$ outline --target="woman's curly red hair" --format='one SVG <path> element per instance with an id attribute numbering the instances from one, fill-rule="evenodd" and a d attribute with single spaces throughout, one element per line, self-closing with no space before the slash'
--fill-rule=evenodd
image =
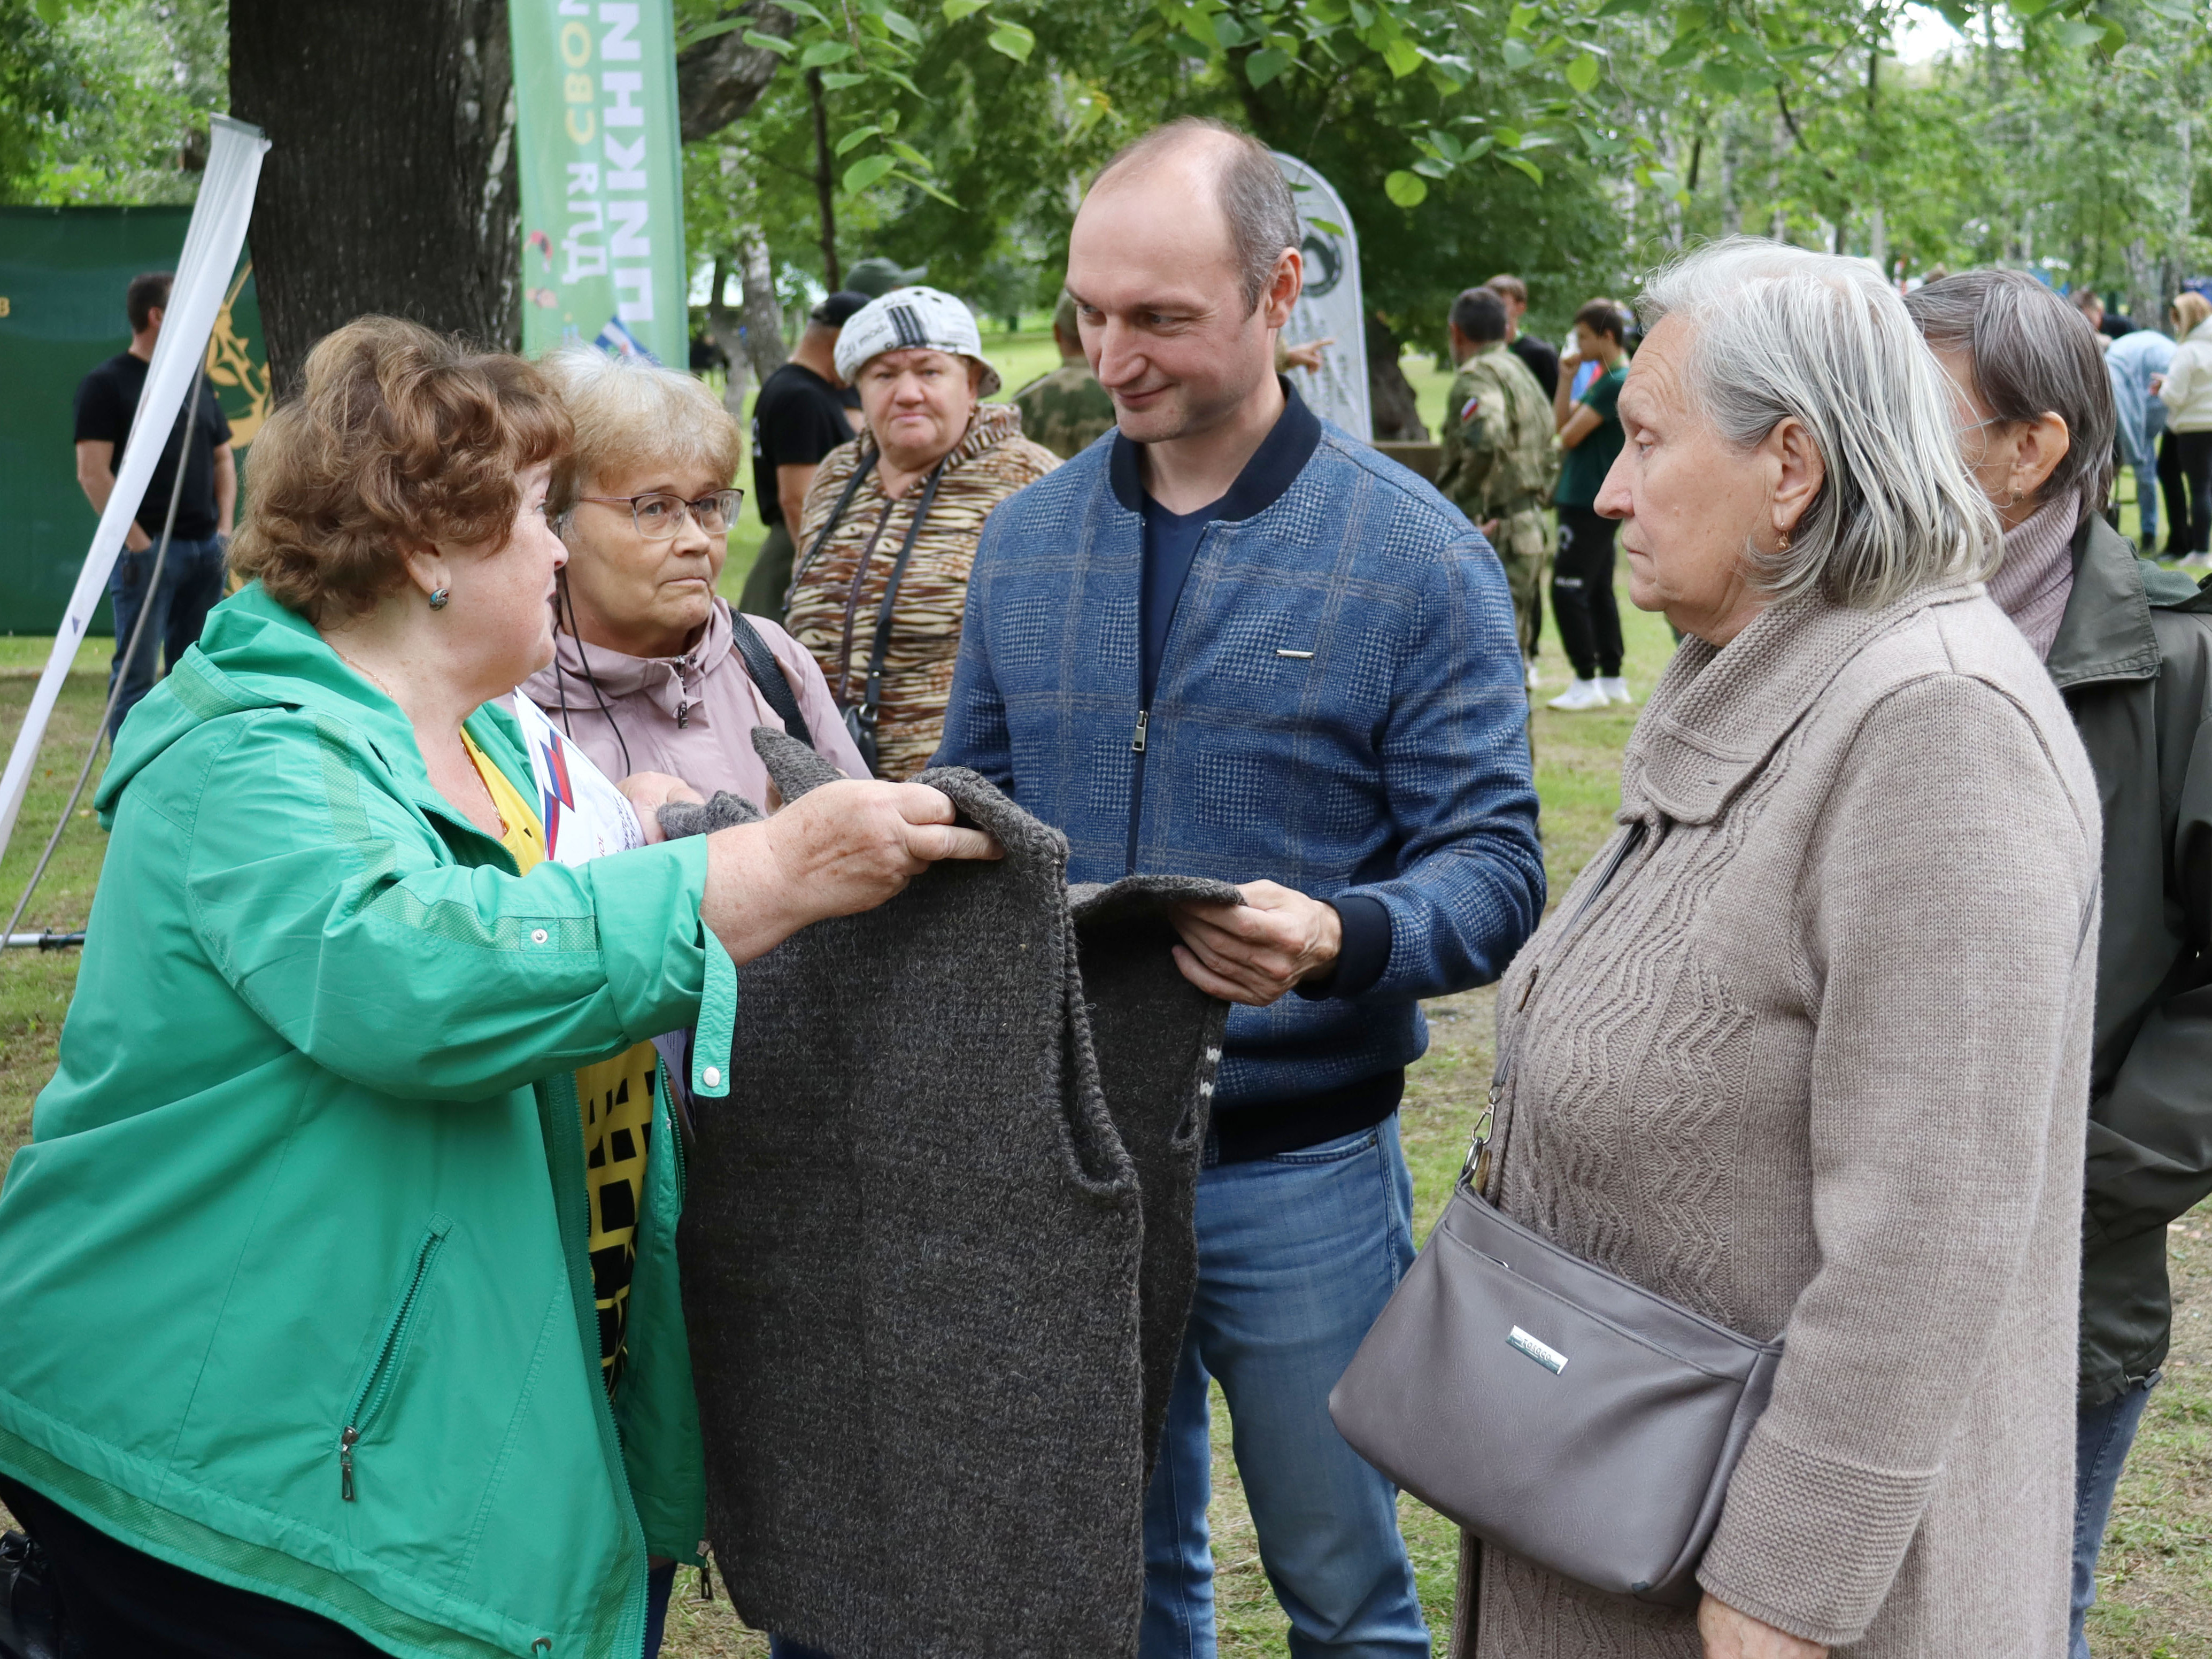
<path id="1" fill-rule="evenodd" d="M 302 392 L 272 413 L 252 444 L 244 520 L 229 554 L 230 568 L 289 608 L 319 622 L 331 605 L 357 615 L 405 581 L 403 544 L 505 544 L 521 505 L 520 473 L 564 456 L 573 445 L 573 425 L 560 399 L 537 368 L 517 356 L 474 351 L 463 343 L 397 318 L 362 317 L 323 337 L 308 355 Z"/>

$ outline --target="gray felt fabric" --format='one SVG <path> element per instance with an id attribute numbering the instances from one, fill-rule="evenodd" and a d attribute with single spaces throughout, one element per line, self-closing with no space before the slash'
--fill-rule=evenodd
<path id="1" fill-rule="evenodd" d="M 1233 889 L 1152 881 L 1085 892 L 1080 947 L 1065 879 L 1066 842 L 972 773 L 951 769 L 922 775 L 1006 848 L 1003 862 L 939 866 L 878 910 L 815 924 L 744 969 L 728 1100 L 702 1103 L 679 1247 L 707 1462 L 709 1539 L 744 1620 L 848 1659 L 1133 1654 L 1142 1599 L 1141 1510 L 1149 1459 L 1194 1281 L 1191 1194 L 1225 1009 L 1182 982 L 1168 955 L 1164 906 L 1178 896 L 1233 899 Z M 754 738 L 787 801 L 837 775 L 793 740 L 762 730 Z M 698 827 L 742 821 L 717 799 Z"/>

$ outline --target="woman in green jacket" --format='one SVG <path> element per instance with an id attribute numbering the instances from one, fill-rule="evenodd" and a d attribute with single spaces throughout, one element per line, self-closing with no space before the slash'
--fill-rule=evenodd
<path id="1" fill-rule="evenodd" d="M 549 593 L 565 553 L 546 521 L 548 477 L 570 439 L 567 416 L 534 369 L 387 319 L 363 319 L 325 338 L 309 357 L 304 392 L 263 428 L 234 563 L 251 580 L 123 728 L 98 799 L 111 838 L 56 1073 L 0 1193 L 0 1495 L 50 1556 L 82 1655 L 636 1656 L 647 1643 L 648 1556 L 696 1560 L 702 1527 L 697 1436 L 672 1250 L 684 1175 L 665 1078 L 647 1060 L 635 1083 L 651 1099 L 617 1150 L 597 1131 L 621 1084 L 580 1105 L 578 1069 L 593 1085 L 653 1034 L 699 1024 L 695 1091 L 718 1096 L 740 963 L 812 921 L 879 904 L 934 859 L 993 855 L 932 789 L 850 781 L 819 789 L 762 823 L 567 866 L 536 860 L 532 776 L 514 719 L 491 703 L 550 659 Z M 592 1243 L 617 1235 L 622 1305 L 595 1293 Z M 646 825 L 673 780 L 627 781 Z M 599 1155 L 629 1158 L 635 1179 L 605 1181 Z"/>

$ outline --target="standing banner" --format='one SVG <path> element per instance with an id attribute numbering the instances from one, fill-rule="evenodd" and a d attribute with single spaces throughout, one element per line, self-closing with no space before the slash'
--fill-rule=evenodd
<path id="1" fill-rule="evenodd" d="M 1304 263 L 1304 288 L 1280 338 L 1292 346 L 1330 337 L 1320 372 L 1294 371 L 1299 392 L 1316 412 L 1363 441 L 1373 441 L 1364 311 L 1356 231 L 1340 196 L 1325 179 L 1304 162 L 1278 152 L 1273 157 L 1290 188 L 1299 215 Z"/>
<path id="2" fill-rule="evenodd" d="M 530 356 L 564 343 L 586 341 L 619 355 L 641 354 L 680 368 L 688 363 L 687 276 L 682 214 L 683 183 L 672 0 L 510 0 L 522 225 L 522 348 Z"/>
<path id="3" fill-rule="evenodd" d="M 210 117 L 210 149 L 157 342 L 131 428 L 135 432 L 170 432 L 208 353 L 210 338 L 239 262 L 268 143 L 260 129 L 220 114 Z M 126 444 L 112 492 L 96 530 L 0 783 L 0 854 L 10 839 L 53 708 L 165 447 L 160 443 Z"/>

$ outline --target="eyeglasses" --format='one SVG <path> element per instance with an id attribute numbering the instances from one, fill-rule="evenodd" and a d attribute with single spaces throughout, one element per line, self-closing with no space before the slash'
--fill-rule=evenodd
<path id="1" fill-rule="evenodd" d="M 703 532 L 710 536 L 726 535 L 733 525 L 745 493 L 739 488 L 717 490 L 689 503 L 675 494 L 655 492 L 629 497 L 578 497 L 581 501 L 629 507 L 636 531 L 647 540 L 672 539 L 678 532 L 687 512 Z"/>

